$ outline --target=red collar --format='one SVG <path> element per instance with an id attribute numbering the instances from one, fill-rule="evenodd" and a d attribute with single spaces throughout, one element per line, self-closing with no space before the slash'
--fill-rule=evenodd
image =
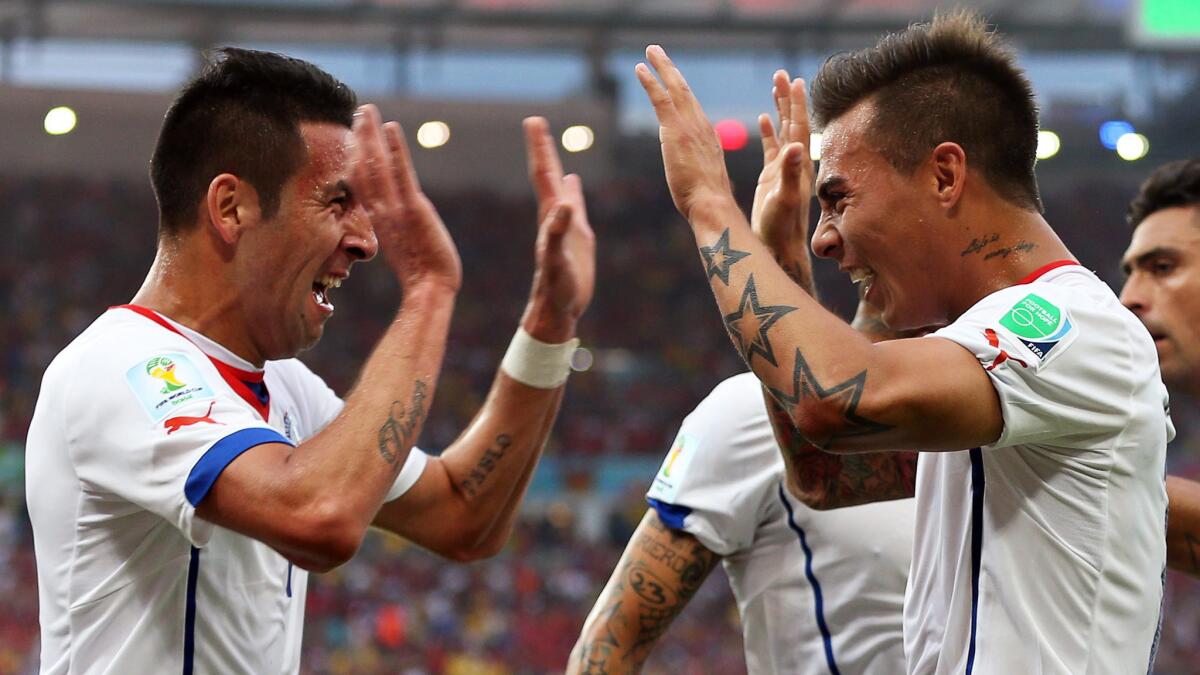
<path id="1" fill-rule="evenodd" d="M 265 403 L 260 402 L 257 396 L 251 391 L 246 382 L 262 383 L 264 373 L 244 370 L 225 363 L 205 353 L 227 384 L 261 416 L 264 421 L 268 421 L 269 413 L 269 401 Z M 162 327 L 192 342 L 189 338 L 161 316 L 152 310 L 132 304 L 113 306 L 109 309 L 126 309 L 134 312 L 156 323 Z"/>
<path id="2" fill-rule="evenodd" d="M 1055 269 L 1066 266 L 1075 265 L 1081 265 L 1077 261 L 1065 259 L 1049 263 L 1035 270 L 1014 284 L 1021 285 L 1032 283 L 1047 273 Z"/>

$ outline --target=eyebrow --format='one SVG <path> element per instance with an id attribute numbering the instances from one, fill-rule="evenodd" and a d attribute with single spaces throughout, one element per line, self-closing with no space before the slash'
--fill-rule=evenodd
<path id="1" fill-rule="evenodd" d="M 1128 258 L 1122 260 L 1121 267 L 1122 272 L 1127 276 L 1131 273 L 1132 269 L 1136 267 L 1140 267 L 1154 258 L 1163 257 L 1179 257 L 1181 251 L 1171 247 L 1157 246 L 1134 257 L 1131 262 Z"/>
<path id="2" fill-rule="evenodd" d="M 837 188 L 841 187 L 847 182 L 845 178 L 840 176 L 830 176 L 820 182 L 817 189 L 817 195 L 820 200 L 828 200 L 830 192 Z"/>
<path id="3" fill-rule="evenodd" d="M 331 184 L 327 184 L 322 191 L 323 196 L 327 198 L 331 195 L 338 192 L 344 192 L 348 197 L 352 197 L 353 192 L 348 181 L 344 179 L 342 179 Z"/>

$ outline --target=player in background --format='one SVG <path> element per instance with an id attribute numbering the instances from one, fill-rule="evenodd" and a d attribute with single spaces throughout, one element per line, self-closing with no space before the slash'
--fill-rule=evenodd
<path id="1" fill-rule="evenodd" d="M 720 145 L 694 94 L 660 46 L 651 46 L 636 73 L 658 116 L 666 177 L 676 205 L 691 225 L 705 263 L 719 247 L 729 268 L 709 280 L 732 340 L 805 439 L 833 454 L 916 449 L 923 452 L 916 472 L 916 531 L 903 620 L 908 673 L 1145 673 L 1153 662 L 1162 598 L 1161 575 L 1165 562 L 1165 449 L 1171 430 L 1150 335 L 1101 280 L 1080 265 L 1043 218 L 1034 172 L 1037 119 L 1032 91 L 1009 48 L 972 14 L 955 13 L 883 38 L 876 46 L 827 60 L 811 88 L 815 121 L 823 136 L 817 191 L 822 213 L 811 244 L 815 254 L 837 260 L 893 329 L 945 326 L 923 338 L 872 343 L 799 289 L 750 229 L 731 194 Z M 870 502 L 874 485 L 894 486 L 908 477 L 871 475 L 840 477 Z M 795 461 L 821 474 L 846 468 L 812 451 Z"/>
<path id="2" fill-rule="evenodd" d="M 913 500 L 886 502 L 826 512 L 814 511 L 787 493 L 783 460 L 769 420 L 760 383 L 750 372 L 724 380 L 687 416 L 647 495 L 650 506 L 589 615 L 569 662 L 567 673 L 640 671 L 645 659 L 718 562 L 723 565 L 739 607 L 747 667 L 749 673 L 851 673 L 889 675 L 903 670 L 902 606 L 912 542 Z M 778 135 L 768 115 L 760 117 L 764 159 L 751 214 L 752 226 L 801 287 L 814 292 L 807 243 L 810 201 L 800 184 L 811 184 L 814 167 L 807 151 L 808 121 L 793 122 L 793 88 L 803 95 L 801 81 L 791 82 L 785 70 L 776 72 L 773 92 L 780 121 Z M 876 311 L 863 303 L 853 324 L 876 340 L 895 338 L 879 323 Z"/>
<path id="3" fill-rule="evenodd" d="M 1200 158 L 1169 163 L 1157 169 L 1143 184 L 1130 206 L 1128 220 L 1133 229 L 1131 242 L 1123 258 L 1122 267 L 1127 278 L 1121 293 L 1121 301 L 1144 322 L 1154 341 L 1163 378 L 1169 388 L 1200 400 Z M 1174 569 L 1200 578 L 1200 484 L 1177 476 L 1167 476 L 1167 489 L 1170 503 L 1167 532 L 1168 565 Z"/>
<path id="4" fill-rule="evenodd" d="M 309 63 L 270 53 L 225 48 L 175 99 L 165 118 L 150 169 L 161 215 L 157 256 L 143 285 L 129 305 L 109 309 L 57 356 L 45 374 L 27 445 L 27 491 L 39 574 L 42 673 L 298 673 L 307 570 L 325 571 L 350 559 L 373 524 L 447 557 L 464 560 L 490 555 L 503 545 L 560 403 L 577 321 L 593 294 L 594 245 L 577 176 L 563 177 L 545 120 L 526 121 L 531 173 L 540 213 L 533 287 L 515 339 L 476 418 L 439 458 L 413 448 L 433 397 L 462 271 L 456 248 L 432 204 L 422 193 L 398 123 L 382 124 L 374 106 L 358 107 L 352 90 Z M 398 282 L 398 310 L 344 403 L 294 356 L 317 342 L 333 309 L 332 297 L 354 265 L 380 252 Z"/>

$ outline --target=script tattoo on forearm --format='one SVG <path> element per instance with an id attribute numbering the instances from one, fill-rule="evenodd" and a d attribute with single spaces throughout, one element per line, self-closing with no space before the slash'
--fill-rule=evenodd
<path id="1" fill-rule="evenodd" d="M 700 252 L 704 260 L 707 276 L 710 279 L 715 276 L 725 285 L 729 285 L 730 270 L 733 265 L 750 254 L 748 252 L 732 249 L 729 243 L 730 231 L 727 227 L 714 246 L 700 247 Z"/>
<path id="2" fill-rule="evenodd" d="M 496 468 L 505 455 L 507 450 L 512 444 L 512 439 L 509 434 L 501 433 L 493 440 L 494 446 L 486 449 L 476 465 L 459 484 L 461 490 L 470 497 L 475 497 L 482 488 L 488 477 Z"/>
<path id="3" fill-rule="evenodd" d="M 387 419 L 380 427 L 378 433 L 378 449 L 381 456 L 386 462 L 394 465 L 406 450 L 411 448 L 415 441 L 414 432 L 421 422 L 425 413 L 426 386 L 423 380 L 415 380 L 411 402 L 407 409 L 398 399 L 392 402 Z"/>
<path id="4" fill-rule="evenodd" d="M 723 316 L 723 320 L 743 359 L 749 364 L 754 356 L 758 355 L 773 366 L 778 366 L 772 345 L 767 334 L 770 328 L 781 318 L 790 312 L 795 311 L 796 307 L 781 305 L 759 305 L 753 273 L 748 279 L 739 304 L 738 310 Z"/>
<path id="5" fill-rule="evenodd" d="M 616 575 L 612 595 L 618 599 L 604 611 L 602 634 L 582 645 L 579 654 L 584 673 L 629 672 L 631 664 L 637 668 L 646 660 L 655 641 L 664 634 L 672 622 L 695 594 L 720 558 L 692 537 L 667 528 L 656 516 L 643 521 L 651 531 L 638 534 L 636 552 Z M 617 635 L 629 635 L 627 630 L 630 621 L 636 621 L 632 639 L 622 643 Z M 657 573 L 651 569 L 650 561 L 658 562 L 671 571 L 667 576 L 660 568 Z M 627 600 L 637 606 L 626 605 Z"/>
<path id="6" fill-rule="evenodd" d="M 917 452 L 884 452 L 840 455 L 823 451 L 802 436 L 785 410 L 769 395 L 766 402 L 777 442 L 783 452 L 788 473 L 797 496 L 809 506 L 816 508 L 835 508 L 879 501 L 907 498 L 914 495 L 917 463 Z"/>

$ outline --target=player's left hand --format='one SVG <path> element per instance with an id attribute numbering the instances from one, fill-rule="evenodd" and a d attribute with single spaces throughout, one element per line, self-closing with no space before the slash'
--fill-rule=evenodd
<path id="1" fill-rule="evenodd" d="M 790 80 L 786 70 L 777 70 L 774 75 L 772 91 L 779 122 L 778 131 L 767 114 L 759 115 L 759 122 L 763 151 L 763 168 L 755 191 L 750 220 L 752 229 L 778 258 L 793 259 L 806 253 L 814 171 L 814 164 L 809 152 L 810 134 L 804 80 Z"/>
<path id="2" fill-rule="evenodd" d="M 645 63 L 639 63 L 635 71 L 653 106 L 660 125 L 660 141 L 667 181 L 676 207 L 690 222 L 693 209 L 717 200 L 733 201 L 732 191 L 724 160 L 724 155 L 715 131 L 683 76 L 660 46 L 652 45 L 646 49 L 646 58 L 654 68 L 654 73 Z M 655 71 L 662 81 L 655 77 Z"/>
<path id="3" fill-rule="evenodd" d="M 529 176 L 537 198 L 539 226 L 536 248 L 536 265 L 532 291 L 522 325 L 531 336 L 544 342 L 562 343 L 574 336 L 576 323 L 591 301 L 594 290 L 595 262 L 595 237 L 588 220 L 580 176 L 573 174 L 565 176 L 546 119 L 532 116 L 524 121 L 524 128 Z"/>

